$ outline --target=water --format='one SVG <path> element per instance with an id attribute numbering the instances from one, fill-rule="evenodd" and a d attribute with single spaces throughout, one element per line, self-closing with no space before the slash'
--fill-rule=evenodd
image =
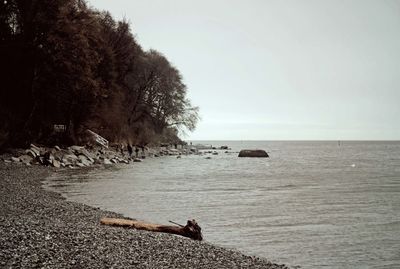
<path id="1" fill-rule="evenodd" d="M 90 171 L 83 175 L 72 173 L 64 178 L 58 176 L 49 179 L 48 186 L 61 192 L 69 199 L 120 213 L 139 219 L 159 223 L 166 223 L 171 220 L 183 223 L 188 219 L 195 218 L 203 229 L 204 238 L 211 243 L 264 257 L 276 262 L 306 268 L 400 268 L 400 142 L 342 142 L 340 147 L 337 142 L 322 142 L 206 141 L 216 146 L 227 145 L 234 151 L 246 148 L 259 148 L 268 150 L 271 158 L 238 158 L 236 154 L 227 154 L 221 151 L 210 160 L 202 156 L 165 157 L 149 159 L 120 169 L 112 168 Z"/>

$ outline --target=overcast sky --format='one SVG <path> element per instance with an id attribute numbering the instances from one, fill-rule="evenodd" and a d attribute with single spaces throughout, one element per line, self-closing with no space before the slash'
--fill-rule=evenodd
<path id="1" fill-rule="evenodd" d="M 400 1 L 396 0 L 203 0 L 89 0 L 92 6 L 102 10 L 109 10 L 118 20 L 124 17 L 129 20 L 137 39 L 144 49 L 155 49 L 163 53 L 181 72 L 188 87 L 188 94 L 193 104 L 200 107 L 201 120 L 196 130 L 185 139 L 212 140 L 331 140 L 400 139 Z"/>

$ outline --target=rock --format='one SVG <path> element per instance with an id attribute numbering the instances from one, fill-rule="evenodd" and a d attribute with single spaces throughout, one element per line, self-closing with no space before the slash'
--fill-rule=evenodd
<path id="1" fill-rule="evenodd" d="M 179 155 L 179 151 L 176 149 L 170 149 L 167 153 L 167 155 Z"/>
<path id="2" fill-rule="evenodd" d="M 142 162 L 142 160 L 138 158 L 136 158 L 132 161 L 135 162 Z"/>
<path id="3" fill-rule="evenodd" d="M 218 155 L 218 152 L 214 152 L 211 154 L 215 155 Z"/>
<path id="4" fill-rule="evenodd" d="M 204 159 L 211 159 L 211 157 L 209 156 Z"/>
<path id="5" fill-rule="evenodd" d="M 54 151 L 53 154 L 55 159 L 59 161 L 62 161 L 64 154 L 64 152 L 62 151 Z"/>
<path id="6" fill-rule="evenodd" d="M 112 163 L 110 160 L 105 158 L 104 160 L 104 164 L 107 165 L 111 165 Z"/>
<path id="7" fill-rule="evenodd" d="M 80 163 L 81 163 L 85 166 L 89 166 L 94 162 L 90 160 L 86 157 L 87 156 L 82 155 L 79 155 L 78 158 Z"/>
<path id="8" fill-rule="evenodd" d="M 62 150 L 61 149 L 60 147 L 56 145 L 54 148 L 55 149 L 58 151 Z"/>
<path id="9" fill-rule="evenodd" d="M 38 162 L 43 165 L 44 163 L 44 158 L 40 156 L 39 158 L 38 156 Z"/>
<path id="10" fill-rule="evenodd" d="M 53 154 L 49 151 L 48 151 L 44 154 L 43 159 L 43 164 L 46 165 L 52 165 L 52 164 L 55 159 Z"/>
<path id="11" fill-rule="evenodd" d="M 27 155 L 22 155 L 18 157 L 20 158 L 19 159 L 22 163 L 26 164 L 30 164 L 30 163 L 33 159 L 31 156 Z"/>
<path id="12" fill-rule="evenodd" d="M 86 149 L 82 146 L 73 145 L 73 146 L 68 147 L 69 150 L 70 148 L 70 150 L 75 152 L 79 152 L 84 149 Z"/>
<path id="13" fill-rule="evenodd" d="M 26 151 L 25 149 L 25 153 L 33 158 L 35 158 L 40 155 L 35 154 L 37 153 L 31 149 L 27 149 Z"/>
<path id="14" fill-rule="evenodd" d="M 16 157 L 11 157 L 11 161 L 16 162 L 20 162 L 20 159 Z"/>
<path id="15" fill-rule="evenodd" d="M 176 157 L 177 159 L 181 158 L 181 155 L 179 155 Z"/>
<path id="16" fill-rule="evenodd" d="M 11 163 L 11 161 L 9 160 L 4 160 L 5 163 Z"/>
<path id="17" fill-rule="evenodd" d="M 78 166 L 79 167 L 85 167 L 85 164 L 79 162 L 75 164 Z"/>
<path id="18" fill-rule="evenodd" d="M 55 161 L 54 159 L 52 165 L 57 168 L 60 168 L 61 165 L 59 161 L 55 159 Z M 65 167 L 65 164 L 64 165 Z"/>
<path id="19" fill-rule="evenodd" d="M 113 158 L 114 159 L 109 160 L 111 161 L 111 163 L 117 164 L 118 162 L 118 160 L 117 160 Z"/>
<path id="20" fill-rule="evenodd" d="M 269 156 L 265 150 L 241 150 L 239 153 L 238 157 L 269 157 Z"/>
<path id="21" fill-rule="evenodd" d="M 34 144 L 30 144 L 30 150 L 31 150 L 37 155 L 35 156 L 40 156 L 41 149 L 35 145 Z"/>
<path id="22" fill-rule="evenodd" d="M 74 164 L 78 161 L 78 157 L 76 155 L 72 154 L 67 154 L 62 157 L 62 162 L 66 164 L 67 165 Z"/>
<path id="23" fill-rule="evenodd" d="M 89 160 L 94 161 L 93 159 L 94 157 L 87 149 L 81 146 L 70 146 L 68 149 L 72 152 L 77 155 L 83 155 L 89 159 Z"/>

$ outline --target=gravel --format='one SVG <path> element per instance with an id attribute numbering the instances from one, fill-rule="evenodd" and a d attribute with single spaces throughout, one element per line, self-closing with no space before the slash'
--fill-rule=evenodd
<path id="1" fill-rule="evenodd" d="M 152 268 L 288 268 L 284 265 L 274 264 L 264 259 L 252 256 L 246 256 L 239 252 L 217 247 L 205 242 L 200 242 L 173 235 L 148 232 L 100 225 L 99 221 L 102 216 L 123 217 L 118 214 L 101 210 L 82 204 L 67 201 L 59 194 L 44 190 L 41 186 L 41 182 L 53 169 L 37 166 L 28 167 L 20 164 L 0 163 L 0 268 Z"/>

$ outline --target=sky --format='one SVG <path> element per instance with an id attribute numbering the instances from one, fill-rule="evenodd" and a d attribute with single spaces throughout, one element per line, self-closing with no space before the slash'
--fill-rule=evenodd
<path id="1" fill-rule="evenodd" d="M 179 69 L 188 88 L 188 95 L 193 105 L 199 106 L 201 119 L 195 131 L 182 137 L 187 140 L 400 140 L 400 0 L 186 0 L 88 0 L 91 6 L 101 10 L 108 10 L 117 19 L 127 19 L 137 40 L 145 50 L 156 49 L 165 55 L 173 65 Z"/>

